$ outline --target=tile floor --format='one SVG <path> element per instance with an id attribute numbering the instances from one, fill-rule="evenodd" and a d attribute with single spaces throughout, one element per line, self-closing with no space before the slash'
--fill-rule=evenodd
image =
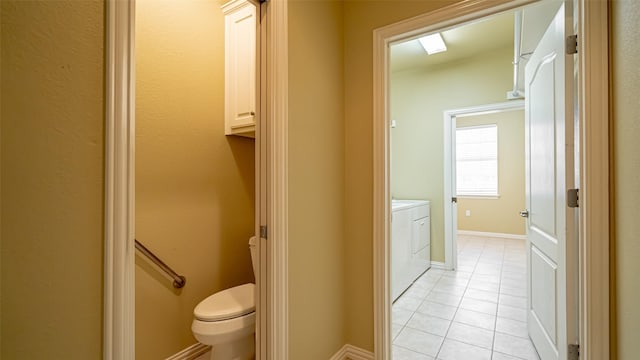
<path id="1" fill-rule="evenodd" d="M 466 236 L 458 236 L 458 271 L 428 270 L 392 305 L 393 360 L 517 360 L 521 359 L 540 360 L 527 335 L 526 322 L 526 257 L 524 240 L 519 240 Z"/>

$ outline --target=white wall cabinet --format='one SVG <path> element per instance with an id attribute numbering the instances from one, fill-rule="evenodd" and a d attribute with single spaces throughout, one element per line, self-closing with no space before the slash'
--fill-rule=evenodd
<path id="1" fill-rule="evenodd" d="M 234 0 L 223 5 L 222 9 L 225 16 L 225 134 L 255 137 L 255 128 L 258 110 L 258 80 L 257 76 L 259 63 L 258 58 L 258 33 L 257 6 L 253 2 L 245 0 Z"/>
<path id="2" fill-rule="evenodd" d="M 391 277 L 392 299 L 396 299 L 425 271 L 430 267 L 430 202 L 421 200 L 393 200 L 392 205 L 392 226 L 391 249 Z"/>

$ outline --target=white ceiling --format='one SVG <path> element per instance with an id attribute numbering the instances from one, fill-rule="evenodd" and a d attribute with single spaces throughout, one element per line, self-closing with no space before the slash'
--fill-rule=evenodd
<path id="1" fill-rule="evenodd" d="M 444 31 L 442 35 L 448 49 L 444 52 L 431 55 L 427 54 L 417 40 L 411 40 L 401 43 L 392 45 L 390 53 L 391 61 L 391 72 L 395 72 L 428 67 L 471 57 L 480 53 L 506 47 L 514 47 L 514 12 L 509 12 Z M 524 76 L 524 69 L 529 55 L 535 48 L 562 3 L 560 0 L 548 0 L 523 8 L 523 18 L 521 42 L 521 53 L 519 73 L 519 89 L 523 92 Z"/>
<path id="2" fill-rule="evenodd" d="M 473 23 L 465 25 L 442 32 L 442 36 L 447 46 L 447 51 L 431 55 L 427 54 L 417 40 L 412 40 L 391 46 L 391 71 L 396 72 L 421 67 L 426 67 L 467 58 L 483 52 L 506 47 L 513 47 L 514 37 L 514 16 L 512 12 L 499 15 Z"/>

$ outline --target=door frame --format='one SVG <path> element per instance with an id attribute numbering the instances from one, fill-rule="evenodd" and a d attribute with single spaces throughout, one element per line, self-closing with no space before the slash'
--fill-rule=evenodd
<path id="1" fill-rule="evenodd" d="M 457 246 L 456 237 L 457 231 L 455 218 L 457 217 L 456 209 L 451 201 L 446 200 L 451 199 L 454 195 L 453 191 L 456 179 L 454 165 L 456 161 L 454 157 L 456 143 L 455 139 L 456 119 L 459 117 L 479 115 L 509 111 L 524 110 L 524 100 L 510 100 L 510 101 L 456 109 L 443 111 L 444 123 L 444 220 L 445 261 L 444 268 L 447 270 L 453 270 L 457 268 Z"/>
<path id="2" fill-rule="evenodd" d="M 134 247 L 135 221 L 135 0 L 106 0 L 105 47 L 105 166 L 104 265 L 103 344 L 103 360 L 135 360 L 135 251 Z M 257 279 L 257 359 L 288 359 L 288 310 L 287 225 L 288 205 L 287 161 L 288 157 L 287 138 L 288 116 L 288 46 L 287 1 L 275 0 L 262 4 L 264 12 L 261 16 L 262 44 L 261 57 L 261 104 L 263 128 L 258 125 L 257 133 L 261 168 L 260 192 L 256 197 L 262 213 L 259 217 L 261 225 L 267 225 L 269 241 L 262 237 L 259 246 L 261 275 Z"/>
<path id="3" fill-rule="evenodd" d="M 578 59 L 576 95 L 578 100 L 579 155 L 576 159 L 580 171 L 579 256 L 580 354 L 583 359 L 610 359 L 610 319 L 609 246 L 610 242 L 609 165 L 609 78 L 608 1 L 574 0 L 575 5 L 578 31 Z M 376 359 L 385 360 L 391 359 L 390 233 L 390 125 L 389 102 L 389 46 L 394 43 L 415 38 L 426 32 L 435 32 L 471 21 L 534 3 L 539 0 L 499 0 L 490 2 L 482 0 L 463 0 L 455 4 L 374 30 L 373 39 L 373 193 L 374 202 L 373 217 L 374 353 Z"/>

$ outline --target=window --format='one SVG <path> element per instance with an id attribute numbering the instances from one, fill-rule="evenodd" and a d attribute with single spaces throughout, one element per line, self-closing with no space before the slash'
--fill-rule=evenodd
<path id="1" fill-rule="evenodd" d="M 458 195 L 479 196 L 498 196 L 498 165 L 497 142 L 497 124 L 488 125 L 456 128 L 456 182 Z"/>

